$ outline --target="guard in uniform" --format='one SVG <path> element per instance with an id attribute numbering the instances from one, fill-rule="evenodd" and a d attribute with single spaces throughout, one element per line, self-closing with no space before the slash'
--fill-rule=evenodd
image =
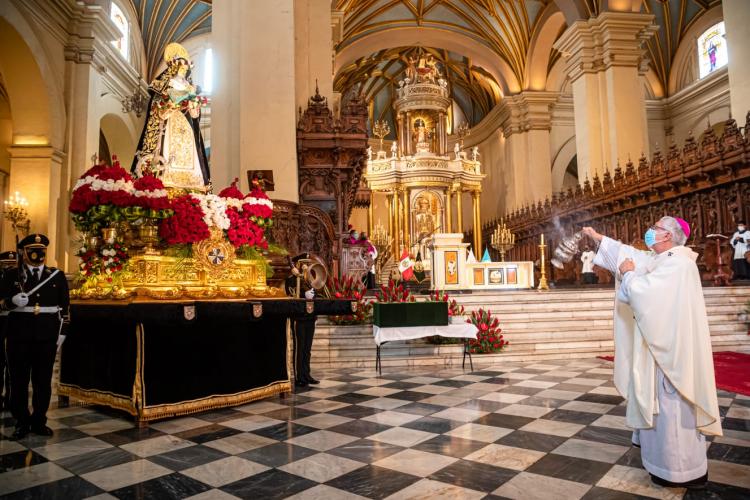
<path id="1" fill-rule="evenodd" d="M 8 311 L 0 311 L 0 410 L 9 408 L 10 382 L 7 366 L 5 351 L 5 342 L 7 330 L 7 319 Z M 13 251 L 0 252 L 0 283 L 4 274 L 8 269 L 17 267 L 18 254 Z"/>
<path id="2" fill-rule="evenodd" d="M 59 339 L 63 339 L 68 327 L 69 293 L 67 281 L 62 271 L 45 266 L 46 255 L 49 239 L 43 234 L 31 234 L 19 242 L 18 251 L 22 257 L 19 267 L 7 271 L 0 282 L 0 295 L 2 299 L 2 310 L 8 311 L 6 346 L 11 385 L 10 410 L 17 423 L 13 439 L 21 439 L 30 432 L 49 437 L 54 433 L 46 424 L 46 413 L 50 404 L 53 368 Z M 29 414 L 28 401 L 29 380 L 32 385 L 32 401 L 33 413 Z"/>
<path id="3" fill-rule="evenodd" d="M 295 372 L 295 386 L 304 388 L 310 384 L 319 384 L 319 381 L 311 377 L 310 368 L 311 351 L 315 330 L 316 316 L 310 316 L 293 320 L 294 348 Z M 310 254 L 304 253 L 290 259 L 292 273 L 285 281 L 286 292 L 290 297 L 303 298 L 310 300 L 314 298 L 316 292 L 305 281 L 301 271 L 297 269 L 296 264 L 300 259 L 308 259 Z M 300 285 L 299 295 L 297 295 L 297 279 L 299 275 Z"/>

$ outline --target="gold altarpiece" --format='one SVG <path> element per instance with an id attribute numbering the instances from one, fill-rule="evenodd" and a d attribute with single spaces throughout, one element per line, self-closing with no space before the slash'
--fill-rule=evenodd
<path id="1" fill-rule="evenodd" d="M 365 176 L 366 183 L 374 195 L 385 195 L 388 209 L 387 230 L 391 241 L 390 252 L 397 260 L 405 247 L 414 256 L 420 250 L 424 259 L 429 259 L 429 252 L 425 252 L 426 244 L 436 233 L 464 232 L 463 207 L 467 193 L 470 197 L 472 220 L 471 225 L 475 237 L 472 243 L 476 255 L 481 253 L 480 205 L 482 173 L 476 147 L 467 155 L 458 142 L 452 153 L 448 153 L 448 111 L 452 104 L 448 84 L 429 55 L 411 61 L 397 90 L 397 97 L 393 104 L 396 118 L 396 139 L 388 153 L 381 150 L 374 155 L 370 153 Z M 374 222 L 370 210 L 368 224 L 371 234 Z"/>

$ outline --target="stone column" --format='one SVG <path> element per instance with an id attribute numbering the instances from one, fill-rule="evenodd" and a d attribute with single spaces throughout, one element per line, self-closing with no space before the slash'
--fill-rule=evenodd
<path id="1" fill-rule="evenodd" d="M 577 21 L 567 29 L 553 46 L 566 58 L 566 70 L 571 80 L 573 92 L 576 134 L 576 144 L 579 179 L 582 183 L 586 177 L 592 178 L 597 173 L 601 177 L 607 165 L 611 170 L 617 161 L 649 154 L 645 101 L 642 78 L 646 63 L 644 58 L 645 42 L 659 29 L 653 23 L 654 15 L 630 12 L 604 12 L 595 18 Z"/>
<path id="2" fill-rule="evenodd" d="M 320 95 L 328 98 L 329 106 L 333 109 L 333 47 L 331 23 L 331 0 L 294 0 L 295 61 L 296 85 L 296 106 L 305 111 L 309 97 L 315 94 L 316 88 L 316 81 Z"/>
<path id="3" fill-rule="evenodd" d="M 452 186 L 448 186 L 445 191 L 445 208 L 446 206 L 445 215 L 445 226 L 441 232 L 452 233 L 452 202 L 451 198 Z"/>
<path id="4" fill-rule="evenodd" d="M 526 91 L 520 94 L 506 98 L 505 103 L 507 116 L 503 123 L 503 133 L 506 139 L 506 161 L 509 169 L 506 206 L 518 206 L 526 202 L 536 201 L 552 194 L 552 189 L 550 144 L 551 110 L 558 96 L 556 92 Z"/>
<path id="5" fill-rule="evenodd" d="M 405 127 L 405 148 L 404 155 L 409 156 L 413 155 L 412 146 L 412 139 L 411 134 L 412 130 L 411 123 L 411 112 L 406 112 Z"/>
<path id="6" fill-rule="evenodd" d="M 398 144 L 398 156 L 404 155 L 405 153 L 404 143 L 405 139 L 405 131 L 403 125 L 404 119 L 402 113 L 399 113 L 397 117 L 397 132 L 396 132 Z"/>
<path id="7" fill-rule="evenodd" d="M 234 177 L 240 177 L 243 189 L 248 189 L 247 170 L 273 168 L 276 191 L 270 194 L 272 198 L 299 202 L 296 146 L 295 23 L 295 2 L 291 0 L 237 2 L 232 0 L 215 0 L 212 5 L 212 41 L 216 76 L 212 101 L 212 176 L 214 185 L 219 188 L 228 185 Z M 330 29 L 330 18 L 325 25 Z"/>
<path id="8" fill-rule="evenodd" d="M 393 203 L 393 194 L 389 192 L 386 196 L 387 200 L 388 214 L 388 234 L 392 241 L 391 244 L 391 251 L 394 255 L 396 237 L 395 232 L 395 223 Z"/>
<path id="9" fill-rule="evenodd" d="M 728 65 L 729 87 L 732 114 L 740 124 L 744 121 L 745 117 L 750 110 L 750 67 L 747 63 L 750 59 L 750 9 L 748 9 L 748 2 L 744 0 L 722 0 L 723 18 L 725 22 L 728 56 L 729 61 Z"/>

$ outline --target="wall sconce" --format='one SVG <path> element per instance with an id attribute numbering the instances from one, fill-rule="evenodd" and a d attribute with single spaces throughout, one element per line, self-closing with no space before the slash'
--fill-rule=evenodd
<path id="1" fill-rule="evenodd" d="M 136 117 L 140 118 L 147 106 L 148 100 L 140 91 L 140 87 L 136 87 L 132 95 L 124 97 L 121 102 L 123 113 L 135 112 Z"/>
<path id="2" fill-rule="evenodd" d="M 10 222 L 15 233 L 20 236 L 27 236 L 30 230 L 30 220 L 28 216 L 27 208 L 29 204 L 27 200 L 17 191 L 9 199 L 4 201 L 4 207 L 3 216 L 6 221 Z"/>

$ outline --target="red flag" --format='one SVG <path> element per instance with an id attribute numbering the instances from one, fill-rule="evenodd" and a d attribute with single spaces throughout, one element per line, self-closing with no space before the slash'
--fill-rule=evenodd
<path id="1" fill-rule="evenodd" d="M 414 263 L 411 259 L 407 250 L 404 249 L 400 259 L 399 266 L 399 270 L 404 281 L 408 281 L 412 278 L 414 273 L 413 269 Z"/>

